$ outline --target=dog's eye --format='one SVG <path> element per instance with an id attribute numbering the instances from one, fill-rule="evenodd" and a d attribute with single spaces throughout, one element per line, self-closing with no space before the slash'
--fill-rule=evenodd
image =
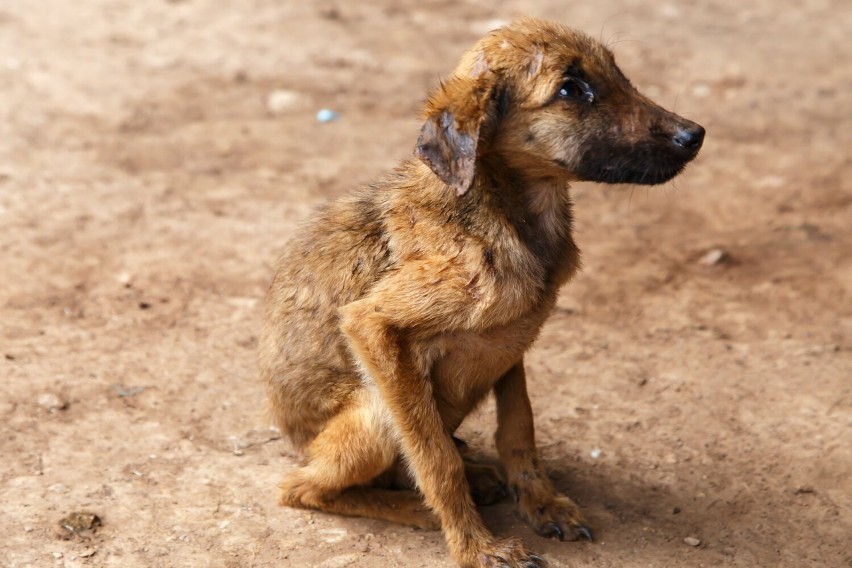
<path id="1" fill-rule="evenodd" d="M 559 98 L 566 99 L 579 100 L 588 103 L 594 102 L 594 94 L 589 84 L 582 80 L 577 78 L 567 78 L 561 85 L 558 92 Z"/>

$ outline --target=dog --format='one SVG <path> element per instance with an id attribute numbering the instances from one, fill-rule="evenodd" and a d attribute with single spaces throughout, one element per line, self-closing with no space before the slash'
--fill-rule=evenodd
<path id="1" fill-rule="evenodd" d="M 639 93 L 617 66 L 610 51 L 592 38 L 558 24 L 528 17 L 489 33 L 464 55 L 455 71 L 428 97 L 414 154 L 386 178 L 326 206 L 293 236 L 282 257 L 267 296 L 265 322 L 259 341 L 259 365 L 269 393 L 271 417 L 280 429 L 305 455 L 304 465 L 288 475 L 281 485 L 281 505 L 392 521 L 422 528 L 442 528 L 450 552 L 462 567 L 537 567 L 546 564 L 516 539 L 498 539 L 485 528 L 474 502 L 498 498 L 503 480 L 514 495 L 521 516 L 541 535 L 563 539 L 593 538 L 578 505 L 555 489 L 538 460 L 523 360 L 555 304 L 558 291 L 580 268 L 580 253 L 572 237 L 571 181 L 657 185 L 673 178 L 697 155 L 704 139 L 704 128 L 663 109 Z M 491 392 L 497 404 L 496 445 L 503 471 L 465 460 L 463 443 L 452 436 L 462 421 Z"/>

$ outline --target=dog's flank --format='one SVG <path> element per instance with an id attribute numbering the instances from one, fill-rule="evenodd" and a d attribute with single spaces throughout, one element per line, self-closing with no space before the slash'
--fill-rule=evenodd
<path id="1" fill-rule="evenodd" d="M 497 539 L 485 529 L 474 504 L 494 501 L 508 485 L 522 515 L 539 534 L 563 539 L 592 538 L 578 506 L 555 490 L 537 459 L 532 413 L 526 389 L 523 358 L 556 302 L 558 290 L 579 269 L 579 252 L 572 238 L 572 206 L 567 185 L 573 180 L 653 184 L 670 180 L 698 153 L 704 133 L 701 127 L 662 109 L 638 93 L 618 69 L 610 52 L 589 37 L 552 23 L 527 18 L 490 33 L 465 54 L 456 70 L 429 96 L 415 154 L 386 179 L 331 204 L 295 234 L 283 256 L 268 294 L 266 319 L 260 341 L 260 369 L 269 391 L 271 413 L 278 426 L 307 454 L 304 465 L 287 476 L 281 486 L 281 504 L 383 519 L 425 528 L 442 527 L 452 554 L 462 566 L 540 566 L 544 563 L 517 541 Z M 495 440 L 505 477 L 494 468 L 465 461 L 452 435 L 466 416 L 490 391 L 496 395 L 498 424 Z"/>

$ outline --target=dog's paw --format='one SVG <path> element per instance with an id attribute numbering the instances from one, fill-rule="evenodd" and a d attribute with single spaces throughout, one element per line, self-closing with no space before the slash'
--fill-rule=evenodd
<path id="1" fill-rule="evenodd" d="M 492 465 L 476 463 L 465 459 L 465 473 L 471 492 L 472 497 L 475 503 L 480 506 L 487 506 L 498 502 L 504 499 L 507 495 L 507 488 L 505 479 L 500 473 L 498 469 Z"/>
<path id="2" fill-rule="evenodd" d="M 544 559 L 529 551 L 525 548 L 521 542 L 515 539 L 508 539 L 495 541 L 486 551 L 479 555 L 477 564 L 475 564 L 476 568 L 545 568 L 547 565 Z"/>
<path id="3" fill-rule="evenodd" d="M 559 494 L 554 494 L 544 501 L 536 501 L 530 498 L 522 498 L 519 503 L 520 512 L 538 534 L 545 537 L 573 541 L 581 539 L 592 541 L 593 537 L 586 521 L 579 507 L 569 497 Z"/>

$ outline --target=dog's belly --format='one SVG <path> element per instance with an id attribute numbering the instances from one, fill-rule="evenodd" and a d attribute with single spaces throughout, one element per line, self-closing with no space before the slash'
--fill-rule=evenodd
<path id="1" fill-rule="evenodd" d="M 440 412 L 448 430 L 454 431 L 468 414 L 476 407 L 491 390 L 499 379 L 515 365 L 522 361 L 524 353 L 535 339 L 541 326 L 546 318 L 547 313 L 539 313 L 509 325 L 481 332 L 460 332 L 445 334 L 431 341 L 427 347 L 434 360 L 432 371 L 434 394 Z"/>

